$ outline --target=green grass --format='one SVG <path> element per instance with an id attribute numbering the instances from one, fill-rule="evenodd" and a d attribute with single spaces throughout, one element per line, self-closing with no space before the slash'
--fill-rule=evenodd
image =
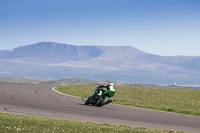
<path id="1" fill-rule="evenodd" d="M 156 110 L 164 111 L 194 115 L 200 115 L 200 90 L 196 89 L 178 88 L 165 88 L 149 87 L 127 86 L 117 86 L 116 89 L 116 94 L 114 98 L 115 99 L 114 103 L 117 104 L 130 106 L 135 107 L 151 109 Z M 96 86 L 88 85 L 82 85 L 78 86 L 63 86 L 56 88 L 58 91 L 72 95 L 84 98 L 87 98 L 92 95 L 93 91 L 94 91 Z"/>
<path id="2" fill-rule="evenodd" d="M 132 128 L 127 126 L 119 125 L 101 124 L 97 124 L 89 122 L 80 121 L 64 120 L 53 119 L 44 117 L 29 116 L 17 115 L 8 114 L 0 113 L 0 132 L 3 133 L 54 133 L 105 133 L 103 132 L 110 133 L 160 133 L 170 133 L 170 131 L 168 130 L 149 129 L 141 128 Z M 175 132 L 178 133 L 184 133 L 182 132 Z"/>

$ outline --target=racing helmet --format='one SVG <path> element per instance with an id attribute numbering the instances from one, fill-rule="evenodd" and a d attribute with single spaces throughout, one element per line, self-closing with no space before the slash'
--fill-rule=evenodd
<path id="1" fill-rule="evenodd" d="M 115 90 L 114 85 L 114 83 L 110 82 L 108 83 L 109 89 L 110 90 Z"/>
<path id="2" fill-rule="evenodd" d="M 108 86 L 114 86 L 114 83 L 110 82 L 109 81 Z"/>

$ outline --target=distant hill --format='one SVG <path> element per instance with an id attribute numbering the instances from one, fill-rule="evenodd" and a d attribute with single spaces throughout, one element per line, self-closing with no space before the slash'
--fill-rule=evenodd
<path id="1" fill-rule="evenodd" d="M 101 84 L 97 81 L 87 79 L 73 78 L 69 78 L 71 79 L 66 79 L 52 80 L 47 81 L 43 82 L 40 83 L 44 84 L 48 84 L 63 85 L 97 85 Z"/>
<path id="2" fill-rule="evenodd" d="M 67 62 L 61 63 L 55 63 L 50 65 L 59 66 L 64 66 L 84 68 L 94 68 L 103 69 L 109 71 L 125 71 L 133 69 L 138 69 L 146 71 L 167 72 L 173 72 L 177 71 L 177 73 L 192 72 L 193 71 L 199 72 L 200 68 L 200 56 L 161 56 L 150 54 L 129 46 L 102 46 L 97 48 L 102 49 L 103 53 L 97 57 L 86 60 L 76 61 Z"/>
<path id="3" fill-rule="evenodd" d="M 48 42 L 40 42 L 40 43 L 24 46 L 19 47 L 12 50 L 4 50 L 0 51 L 0 72 L 1 76 L 5 76 L 21 78 L 29 77 L 34 78 L 39 78 L 44 79 L 49 78 L 53 79 L 72 78 L 84 78 L 96 80 L 111 80 L 124 82 L 139 83 L 145 83 L 168 84 L 175 82 L 179 84 L 199 84 L 200 74 L 200 56 L 161 56 L 150 54 L 129 46 L 76 46 L 64 44 Z"/>
<path id="4" fill-rule="evenodd" d="M 17 48 L 15 48 L 12 50 L 6 50 L 0 51 L 0 59 L 9 60 L 13 62 L 20 62 L 28 64 L 39 64 L 54 63 L 72 61 L 78 61 L 93 58 L 97 57 L 102 54 L 103 51 L 100 49 L 94 46 L 77 46 L 62 44 L 58 43 L 46 42 L 41 42 L 39 43 L 26 46 L 22 46 Z"/>
<path id="5" fill-rule="evenodd" d="M 110 82 L 108 81 L 98 81 L 86 79 L 76 78 L 63 79 L 55 80 L 48 80 L 32 79 L 22 79 L 12 78 L 4 77 L 0 77 L 0 82 L 4 82 L 17 83 L 23 83 L 40 84 L 49 84 L 57 86 L 64 85 L 97 85 L 95 86 L 102 85 L 106 85 Z M 126 83 L 115 82 L 113 83 L 117 86 L 127 85 Z"/>

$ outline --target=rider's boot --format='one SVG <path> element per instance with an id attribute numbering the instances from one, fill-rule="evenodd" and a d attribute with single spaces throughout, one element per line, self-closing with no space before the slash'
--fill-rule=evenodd
<path id="1" fill-rule="evenodd" d="M 109 99 L 108 103 L 110 103 L 114 101 L 114 99 L 110 98 Z"/>

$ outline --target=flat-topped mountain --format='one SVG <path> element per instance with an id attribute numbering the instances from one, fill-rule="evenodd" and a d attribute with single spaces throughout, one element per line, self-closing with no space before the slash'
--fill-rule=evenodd
<path id="1" fill-rule="evenodd" d="M 23 62 L 24 63 L 30 63 L 34 64 L 35 63 L 39 64 L 50 63 L 63 62 L 72 61 L 76 61 L 88 59 L 97 57 L 102 54 L 103 51 L 100 49 L 94 46 L 76 46 L 63 44 L 57 43 L 45 42 L 41 42 L 39 43 L 26 46 L 22 46 L 17 48 L 15 48 L 12 50 L 6 50 L 0 51 L 0 59 L 14 60 Z"/>
<path id="2" fill-rule="evenodd" d="M 22 46 L 11 50 L 4 50 L 0 51 L 0 60 L 2 64 L 2 73 L 7 73 L 8 65 L 4 62 L 19 65 L 29 65 L 27 71 L 31 69 L 29 74 L 34 73 L 34 75 L 42 75 L 44 71 L 36 72 L 33 71 L 31 66 L 35 65 L 39 65 L 46 66 L 44 70 L 48 76 L 41 76 L 47 78 L 56 76 L 51 73 L 47 71 L 46 67 L 52 67 L 55 69 L 63 67 L 63 71 L 57 71 L 53 74 L 57 74 L 55 79 L 61 78 L 65 78 L 67 72 L 69 78 L 97 78 L 94 80 L 110 80 L 115 79 L 116 81 L 137 82 L 143 83 L 176 82 L 186 82 L 190 83 L 195 82 L 195 83 L 199 82 L 200 76 L 200 56 L 160 56 L 147 53 L 133 47 L 129 46 L 77 46 L 65 44 L 56 43 L 48 42 L 42 42 L 26 46 Z M 17 69 L 18 73 L 25 70 L 18 70 Z M 23 72 L 24 75 L 27 72 Z"/>

